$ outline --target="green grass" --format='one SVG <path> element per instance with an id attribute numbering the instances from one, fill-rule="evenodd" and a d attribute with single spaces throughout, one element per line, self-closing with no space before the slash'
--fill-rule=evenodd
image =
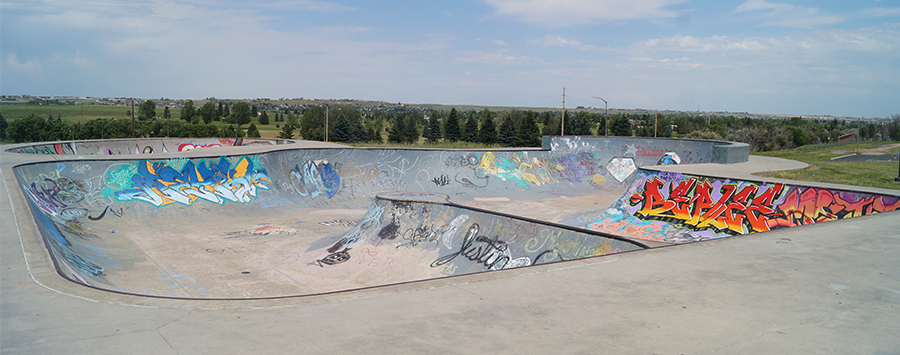
<path id="1" fill-rule="evenodd" d="M 835 157 L 854 153 L 857 149 L 862 150 L 871 149 L 890 154 L 896 154 L 900 148 L 878 148 L 899 142 L 880 142 L 845 143 L 809 148 L 803 147 L 792 149 L 768 152 L 752 153 L 758 155 L 776 157 L 795 160 L 807 163 L 809 167 L 801 170 L 767 173 L 762 176 L 787 179 L 871 187 L 900 190 L 900 183 L 894 182 L 894 178 L 898 176 L 898 162 L 841 162 L 828 160 Z"/>
<path id="2" fill-rule="evenodd" d="M 77 105 L 13 105 L 5 104 L 0 106 L 0 111 L 5 119 L 9 121 L 25 117 L 31 114 L 46 117 L 51 114 L 55 117 L 61 115 L 64 121 L 80 123 L 100 118 L 130 118 L 130 113 L 126 115 L 126 112 L 130 112 L 130 106 L 88 105 L 79 106 Z M 158 112 L 162 113 L 161 107 Z"/>

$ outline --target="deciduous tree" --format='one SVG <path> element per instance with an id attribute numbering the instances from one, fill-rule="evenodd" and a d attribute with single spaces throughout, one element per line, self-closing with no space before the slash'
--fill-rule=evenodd
<path id="1" fill-rule="evenodd" d="M 152 119 L 156 119 L 156 106 L 154 100 L 147 100 L 140 104 L 139 109 L 139 114 L 138 118 L 142 120 Z"/>
<path id="2" fill-rule="evenodd" d="M 230 121 L 236 125 L 239 130 L 241 125 L 251 123 L 251 111 L 250 106 L 245 102 L 241 101 L 234 104 L 231 110 Z"/>
<path id="3" fill-rule="evenodd" d="M 191 100 L 187 100 L 184 104 L 184 105 L 181 109 L 181 119 L 187 122 L 191 122 L 192 119 L 195 114 L 194 102 Z"/>

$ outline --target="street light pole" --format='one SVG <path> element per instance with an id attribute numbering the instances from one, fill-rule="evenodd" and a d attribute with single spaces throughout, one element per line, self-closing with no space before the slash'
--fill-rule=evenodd
<path id="1" fill-rule="evenodd" d="M 608 136 L 608 104 L 606 100 L 602 98 L 598 97 L 594 97 L 594 98 L 599 99 L 604 102 L 605 106 L 605 136 Z"/>

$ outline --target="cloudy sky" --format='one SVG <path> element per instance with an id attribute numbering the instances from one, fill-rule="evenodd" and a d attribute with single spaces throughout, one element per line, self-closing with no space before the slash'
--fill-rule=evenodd
<path id="1" fill-rule="evenodd" d="M 567 106 L 603 107 L 602 96 L 611 107 L 815 115 L 886 117 L 900 112 L 900 4 L 893 0 L 736 0 L 430 0 L 408 1 L 207 0 L 169 1 L 51 0 L 0 0 L 0 94 L 61 95 L 105 97 L 180 98 L 346 98 L 414 103 L 560 107 L 565 86 Z"/>

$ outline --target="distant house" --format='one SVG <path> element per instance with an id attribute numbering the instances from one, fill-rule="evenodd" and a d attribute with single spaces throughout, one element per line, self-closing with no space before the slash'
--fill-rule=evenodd
<path id="1" fill-rule="evenodd" d="M 838 141 L 841 142 L 847 142 L 854 141 L 856 138 L 856 133 L 849 133 L 851 134 L 847 134 L 839 136 Z"/>

